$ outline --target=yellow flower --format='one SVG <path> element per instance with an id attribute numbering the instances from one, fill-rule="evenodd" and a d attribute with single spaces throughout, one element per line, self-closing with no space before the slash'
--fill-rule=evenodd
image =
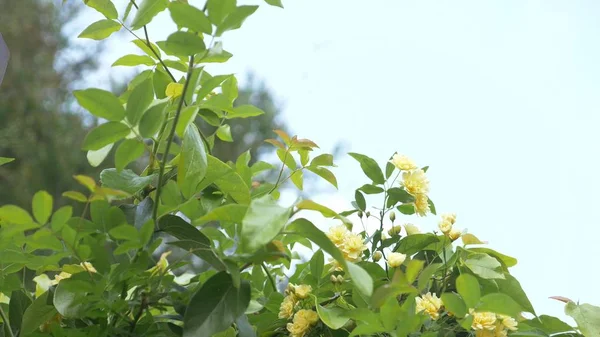
<path id="1" fill-rule="evenodd" d="M 387 262 L 390 267 L 393 268 L 399 267 L 405 261 L 406 257 L 406 255 L 401 253 L 393 252 L 394 253 L 390 253 L 387 257 Z"/>
<path id="2" fill-rule="evenodd" d="M 471 308 L 470 313 L 473 317 L 472 328 L 475 330 L 488 330 L 493 331 L 496 327 L 496 314 L 489 312 L 475 312 Z"/>
<path id="3" fill-rule="evenodd" d="M 390 161 L 394 166 L 400 170 L 404 170 L 407 171 L 412 170 L 417 168 L 416 164 L 409 158 L 408 157 L 404 155 L 394 154 L 394 155 Z"/>
<path id="4" fill-rule="evenodd" d="M 349 234 L 349 232 L 346 226 L 342 225 L 337 225 L 339 226 L 332 227 L 330 228 L 328 234 L 327 232 L 327 236 L 339 249 L 339 246 L 343 245 L 347 235 Z"/>
<path id="5" fill-rule="evenodd" d="M 309 285 L 299 285 L 295 287 L 294 295 L 295 294 L 297 298 L 302 299 L 306 299 L 312 290 L 312 287 Z"/>
<path id="6" fill-rule="evenodd" d="M 290 337 L 303 337 L 307 333 L 310 328 L 318 322 L 318 316 L 316 312 L 312 310 L 304 309 L 300 310 L 294 315 L 293 322 L 287 324 L 287 329 L 290 333 Z"/>
<path id="7" fill-rule="evenodd" d="M 92 273 L 97 273 L 97 271 L 94 267 L 90 262 L 83 262 L 79 264 L 83 267 L 83 268 Z"/>
<path id="8" fill-rule="evenodd" d="M 415 200 L 414 204 L 415 212 L 420 216 L 426 216 L 426 214 L 430 212 L 430 207 L 428 202 L 429 200 L 426 194 L 420 194 L 415 196 Z"/>
<path id="9" fill-rule="evenodd" d="M 453 227 L 447 234 L 449 238 L 453 241 L 454 241 L 461 237 L 462 233 L 459 229 Z"/>
<path id="10" fill-rule="evenodd" d="M 421 169 L 416 169 L 416 170 L 405 172 L 403 174 L 403 180 L 401 184 L 406 190 L 409 193 L 414 196 L 422 194 L 427 194 L 429 191 L 429 182 L 426 176 L 424 171 Z"/>
<path id="11" fill-rule="evenodd" d="M 442 219 L 442 221 L 446 221 L 453 225 L 456 221 L 456 214 L 454 213 L 446 213 L 441 215 Z"/>
<path id="12" fill-rule="evenodd" d="M 439 299 L 436 295 L 429 292 L 426 294 L 416 298 L 416 312 L 418 313 L 424 311 L 434 320 L 437 320 L 439 317 L 439 311 L 443 304 L 440 298 Z"/>
<path id="13" fill-rule="evenodd" d="M 172 82 L 167 85 L 165 92 L 166 96 L 172 99 L 180 96 L 184 93 L 183 92 L 184 85 L 179 83 Z"/>
<path id="14" fill-rule="evenodd" d="M 279 313 L 278 317 L 281 319 L 287 319 L 292 317 L 295 305 L 295 298 L 292 294 L 287 296 L 286 296 L 281 304 Z"/>
<path id="15" fill-rule="evenodd" d="M 375 251 L 372 256 L 372 258 L 374 262 L 378 262 L 382 257 L 382 255 L 381 251 Z"/>
<path id="16" fill-rule="evenodd" d="M 442 233 L 447 234 L 452 230 L 452 226 L 454 225 L 448 221 L 443 220 L 439 222 L 438 226 Z"/>
<path id="17" fill-rule="evenodd" d="M 357 234 L 349 233 L 342 247 L 342 251 L 346 260 L 353 262 L 357 262 L 361 260 L 361 257 L 364 251 L 369 248 L 364 244 L 363 238 Z"/>
<path id="18" fill-rule="evenodd" d="M 509 316 L 501 315 L 497 315 L 498 320 L 501 320 L 501 323 L 503 326 L 505 328 L 512 331 L 516 331 L 517 329 L 517 325 L 518 325 L 517 321 L 513 318 Z"/>
<path id="19" fill-rule="evenodd" d="M 69 278 L 73 275 L 71 274 L 66 272 L 62 272 L 57 275 L 55 275 L 55 278 L 51 282 L 52 285 L 57 285 L 61 280 Z"/>
<path id="20" fill-rule="evenodd" d="M 420 232 L 419 228 L 415 225 L 408 223 L 404 225 L 404 227 L 408 236 L 409 235 L 419 234 Z"/>

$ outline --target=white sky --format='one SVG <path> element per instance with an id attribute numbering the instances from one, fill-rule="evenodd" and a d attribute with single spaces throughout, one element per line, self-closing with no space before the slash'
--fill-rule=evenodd
<path id="1" fill-rule="evenodd" d="M 501 1 L 284 0 L 285 10 L 264 5 L 237 31 L 224 34 L 224 48 L 235 55 L 228 64 L 210 68 L 211 73 L 237 73 L 242 81 L 245 70 L 254 70 L 284 103 L 285 120 L 299 136 L 312 139 L 327 152 L 341 139 L 349 143 L 351 151 L 368 154 L 383 164 L 395 150 L 410 156 L 421 166 L 430 165 L 431 196 L 440 212 L 457 212 L 457 225 L 490 242 L 490 247 L 520 259 L 513 271 L 539 312 L 563 317 L 563 304 L 547 298 L 556 294 L 600 306 L 600 293 L 593 284 L 600 278 L 598 266 L 600 227 L 597 210 L 600 186 L 597 146 L 600 141 L 600 122 L 598 94 L 600 73 L 599 24 L 597 17 L 600 1 L 507 0 Z M 340 191 L 315 198 L 340 211 L 348 208 L 354 189 L 367 182 L 357 163 L 347 155 L 336 159 Z M 174 30 L 165 12 L 150 27 L 151 40 L 161 40 Z M 108 66 L 127 50 L 135 52 L 135 48 L 124 40 L 112 45 L 104 60 Z M 435 229 L 437 218 L 400 217 L 400 221 L 411 221 L 425 230 Z M 87 10 L 86 20 L 100 19 L 100 14 Z M 203 1 L 189 1 L 201 7 Z"/>

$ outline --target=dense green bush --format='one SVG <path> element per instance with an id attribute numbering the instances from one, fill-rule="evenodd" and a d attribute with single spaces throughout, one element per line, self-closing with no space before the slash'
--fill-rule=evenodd
<path id="1" fill-rule="evenodd" d="M 251 165 L 250 151 L 242 154 L 233 162 L 223 162 L 210 154 L 216 142 L 232 142 L 229 121 L 263 114 L 256 106 L 234 104 L 239 91 L 233 75 L 210 75 L 203 66 L 212 62 L 225 62 L 231 55 L 214 38 L 239 27 L 259 6 L 237 6 L 235 0 L 209 0 L 202 10 L 182 1 L 154 0 L 131 2 L 121 17 L 110 0 L 86 0 L 86 4 L 107 17 L 90 25 L 79 37 L 100 40 L 123 28 L 131 32 L 144 55 L 124 55 L 116 64 L 149 67 L 132 80 L 123 97 L 95 88 L 73 92 L 81 107 L 107 121 L 89 132 L 82 145 L 92 163 L 100 163 L 115 146 L 114 168 L 104 169 L 98 178 L 74 176 L 89 192 L 66 191 L 63 196 L 85 205 L 83 214 L 73 216 L 70 205 L 54 209 L 52 196 L 42 190 L 33 197 L 32 213 L 13 205 L 0 206 L 0 291 L 4 294 L 0 308 L 4 336 L 323 336 L 466 336 L 489 337 L 518 336 L 599 336 L 600 308 L 560 298 L 578 326 L 573 328 L 556 317 L 538 316 L 518 282 L 508 271 L 517 260 L 486 247 L 475 235 L 460 231 L 456 214 L 443 214 L 436 231 L 421 233 L 415 225 L 399 224 L 401 218 L 436 215 L 435 205 L 428 197 L 427 167 L 419 167 L 407 157 L 395 153 L 383 168 L 368 156 L 350 152 L 366 176 L 355 194 L 354 209 L 339 213 L 306 198 L 286 207 L 277 201 L 282 183 L 289 181 L 302 190 L 304 175 L 315 175 L 336 186 L 337 180 L 329 168 L 335 166 L 333 156 L 320 151 L 315 142 L 275 130 L 276 138 L 265 140 L 276 148 L 281 168 L 257 160 Z M 168 11 L 179 28 L 164 41 L 150 42 L 145 26 L 161 11 Z M 316 250 L 309 262 L 296 264 L 292 275 L 283 274 L 297 257 L 293 250 L 298 244 Z M 313 211 L 340 223 L 324 233 L 302 215 Z M 142 155 L 149 155 L 149 165 L 139 173 L 126 168 Z M 275 182 L 259 184 L 256 178 L 270 170 L 277 172 Z M 216 126 L 213 134 L 201 133 L 195 122 Z M 366 218 L 377 219 L 377 228 L 365 228 Z M 364 196 L 379 197 L 377 206 L 368 205 Z M 194 265 L 198 259 L 210 267 L 200 272 Z M 279 0 L 267 0 L 270 5 L 281 6 Z M 169 259 L 170 253 L 177 251 L 178 259 Z M 133 21 L 126 23 L 131 10 Z"/>

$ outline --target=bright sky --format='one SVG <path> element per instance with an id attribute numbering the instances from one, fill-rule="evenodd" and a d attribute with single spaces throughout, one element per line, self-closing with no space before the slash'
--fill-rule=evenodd
<path id="1" fill-rule="evenodd" d="M 430 165 L 431 196 L 440 212 L 457 212 L 457 225 L 490 242 L 490 247 L 520 259 L 513 271 L 539 312 L 563 317 L 563 304 L 547 298 L 556 294 L 600 306 L 600 293 L 593 285 L 600 277 L 597 261 L 600 251 L 600 223 L 597 213 L 600 163 L 596 149 L 600 139 L 600 102 L 597 98 L 600 77 L 599 20 L 600 1 L 519 0 L 490 1 L 424 1 L 284 0 L 285 10 L 263 5 L 241 30 L 224 34 L 224 48 L 235 55 L 228 64 L 211 68 L 210 73 L 243 73 L 250 69 L 257 73 L 283 102 L 285 119 L 299 136 L 312 139 L 328 152 L 340 139 L 348 143 L 351 151 L 368 154 L 383 164 L 395 150 L 412 157 L 421 166 Z M 340 191 L 315 198 L 337 210 L 346 210 L 356 188 L 367 182 L 356 162 L 347 156 L 336 158 Z M 149 27 L 152 40 L 162 40 L 175 28 L 166 24 L 169 16 L 165 12 Z M 438 218 L 400 217 L 401 222 L 413 222 L 425 230 L 435 229 Z M 134 53 L 136 48 L 123 42 L 109 46 L 116 49 L 106 54 L 105 63 L 110 64 L 128 48 Z M 89 20 L 101 16 L 89 10 Z M 201 7 L 203 1 L 189 1 Z"/>

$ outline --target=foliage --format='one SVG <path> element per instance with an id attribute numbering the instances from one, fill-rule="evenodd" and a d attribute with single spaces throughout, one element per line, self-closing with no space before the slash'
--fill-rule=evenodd
<path id="1" fill-rule="evenodd" d="M 354 209 L 339 213 L 306 198 L 285 206 L 278 201 L 280 186 L 288 180 L 302 190 L 305 175 L 314 175 L 337 187 L 333 155 L 320 152 L 316 143 L 278 130 L 267 142 L 275 147 L 281 168 L 259 161 L 252 163 L 250 151 L 227 163 L 214 156 L 214 143 L 231 139 L 226 127 L 233 121 L 263 115 L 263 110 L 251 105 L 236 105 L 238 85 L 233 75 L 208 75 L 206 63 L 226 61 L 230 55 L 208 35 L 220 36 L 240 27 L 258 6 L 238 6 L 234 0 L 210 0 L 202 10 L 183 1 L 145 0 L 138 4 L 132 2 L 126 13 L 118 13 L 110 0 L 89 0 L 85 2 L 107 18 L 86 28 L 84 36 L 99 39 L 110 36 L 117 24 L 135 34 L 161 12 L 168 10 L 179 29 L 163 41 L 135 40 L 145 55 L 129 57 L 119 63 L 146 65 L 151 68 L 134 78 L 121 98 L 96 88 L 74 92 L 79 104 L 106 122 L 91 130 L 82 143 L 85 150 L 100 162 L 111 147 L 116 147 L 115 168 L 103 169 L 98 180 L 81 174 L 74 177 L 86 192 L 66 191 L 63 196 L 84 205 L 84 214 L 74 216 L 72 206 L 55 207 L 55 198 L 43 190 L 34 195 L 30 212 L 13 204 L 0 207 L 0 290 L 4 295 L 0 310 L 5 336 L 295 336 L 489 336 L 597 336 L 599 308 L 565 299 L 567 312 L 578 324 L 574 328 L 554 317 L 538 316 L 517 280 L 508 272 L 517 260 L 488 248 L 474 235 L 458 230 L 456 214 L 440 215 L 439 231 L 421 233 L 415 225 L 398 225 L 399 217 L 436 215 L 435 205 L 429 197 L 428 167 L 419 168 L 411 159 L 395 153 L 383 169 L 377 161 L 363 154 L 351 153 L 365 175 L 352 203 Z M 296 264 L 282 295 L 277 286 L 295 258 L 294 246 L 303 245 L 316 251 L 309 262 Z M 315 211 L 339 223 L 324 233 L 302 215 Z M 200 260 L 211 267 L 201 272 L 181 274 L 177 271 Z M 148 167 L 138 172 L 127 167 L 144 153 L 150 157 Z M 271 183 L 256 183 L 256 176 L 273 169 L 277 178 Z M 206 134 L 194 122 L 197 118 L 223 131 Z M 176 259 L 168 258 L 174 251 L 185 252 Z M 131 25 L 124 23 L 129 12 L 133 17 Z M 173 74 L 178 71 L 185 74 L 179 81 Z M 282 6 L 280 1 L 267 1 L 269 5 Z M 169 249 L 157 256 L 160 245 Z M 369 203 L 379 197 L 375 206 Z"/>

